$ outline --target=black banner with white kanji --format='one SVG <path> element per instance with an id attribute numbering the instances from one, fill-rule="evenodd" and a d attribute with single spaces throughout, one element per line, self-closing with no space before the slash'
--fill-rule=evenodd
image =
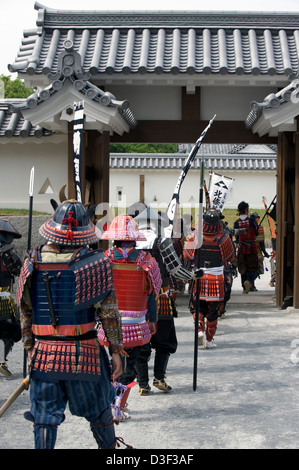
<path id="1" fill-rule="evenodd" d="M 76 200 L 83 203 L 82 198 L 82 152 L 83 144 L 82 146 L 83 139 L 84 117 L 84 101 L 80 101 L 82 102 L 74 103 L 74 111 L 73 134 L 73 172 Z"/>

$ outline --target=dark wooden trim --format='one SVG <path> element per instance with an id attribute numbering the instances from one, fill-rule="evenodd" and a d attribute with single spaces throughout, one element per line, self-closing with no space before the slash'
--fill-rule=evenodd
<path id="1" fill-rule="evenodd" d="M 138 121 L 136 128 L 129 131 L 121 136 L 114 134 L 111 138 L 111 142 L 150 143 L 193 143 L 198 139 L 201 133 L 207 125 L 208 121 L 188 119 L 184 121 L 178 120 L 174 120 Z M 277 144 L 277 137 L 272 137 L 266 136 L 260 137 L 249 130 L 247 130 L 243 121 L 217 121 L 217 117 L 211 128 L 205 137 L 204 143 L 214 143 L 223 144 L 227 143 L 240 144 Z"/>

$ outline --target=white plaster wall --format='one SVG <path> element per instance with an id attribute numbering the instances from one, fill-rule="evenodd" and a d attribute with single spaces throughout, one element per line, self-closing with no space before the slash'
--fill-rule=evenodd
<path id="1" fill-rule="evenodd" d="M 244 121 L 250 110 L 250 105 L 251 101 L 264 102 L 264 97 L 273 92 L 273 88 L 253 86 L 249 87 L 243 86 L 231 86 L 201 86 L 201 119 L 208 120 L 212 118 L 215 113 L 217 116 L 217 120 L 231 120 Z"/>
<path id="2" fill-rule="evenodd" d="M 67 183 L 67 137 L 64 137 L 59 144 L 51 142 L 51 138 L 42 141 L 45 143 L 27 143 L 31 139 L 24 140 L 20 138 L 12 139 L 7 139 L 9 143 L 0 145 L 1 172 L 0 173 L 1 182 L 0 189 L 0 208 L 12 208 L 27 209 L 29 205 L 29 185 L 31 169 L 34 165 L 34 179 L 33 210 L 50 212 L 52 214 L 53 210 L 49 200 L 52 198 L 59 202 L 59 192 L 63 185 Z M 49 179 L 53 192 L 49 192 L 45 194 L 38 194 L 47 178 Z M 38 138 L 33 140 L 41 142 Z"/>
<path id="3" fill-rule="evenodd" d="M 134 114 L 137 120 L 177 120 L 181 119 L 181 86 L 154 86 L 148 85 L 129 87 L 120 85 L 118 86 L 109 86 L 109 91 L 119 98 L 119 100 L 127 99 Z"/>
<path id="4" fill-rule="evenodd" d="M 135 84 L 135 87 L 123 85 L 109 85 L 109 91 L 119 98 L 119 100 L 127 99 L 134 114 L 137 120 L 149 120 L 153 119 L 170 120 L 174 120 L 181 119 L 181 85 L 170 85 L 166 86 L 158 85 L 147 85 L 147 86 Z M 201 106 L 200 112 L 202 120 L 210 120 L 215 113 L 218 120 L 231 120 L 244 121 L 250 110 L 250 101 L 264 101 L 264 97 L 273 92 L 273 88 L 262 86 L 235 86 L 234 81 L 232 84 L 207 86 L 200 86 Z"/>
<path id="5" fill-rule="evenodd" d="M 59 191 L 67 182 L 67 138 L 65 137 L 58 143 L 53 143 L 50 138 L 43 144 L 29 143 L 25 140 L 15 139 L 19 144 L 8 138 L 10 144 L 0 144 L 1 171 L 0 176 L 0 208 L 28 208 L 29 202 L 29 182 L 31 167 L 35 168 L 33 209 L 38 211 L 53 212 L 50 200 L 52 198 L 59 202 Z M 142 173 L 145 178 L 145 203 L 158 205 L 162 209 L 168 206 L 178 178 L 180 174 L 180 170 L 110 170 L 110 201 L 112 205 L 126 207 L 140 200 L 139 179 Z M 254 171 L 240 170 L 238 171 L 224 171 L 223 175 L 234 179 L 230 196 L 226 204 L 226 208 L 236 208 L 241 199 L 247 201 L 251 207 L 256 209 L 263 208 L 262 195 L 270 203 L 276 193 L 276 171 Z M 180 202 L 187 207 L 197 204 L 198 200 L 200 175 L 198 171 L 190 169 L 181 189 Z M 53 191 L 45 194 L 39 194 L 42 187 L 48 177 Z M 117 190 L 122 191 L 123 197 L 121 202 L 117 200 Z M 208 185 L 210 171 L 206 170 L 205 177 Z"/>
<path id="6" fill-rule="evenodd" d="M 171 199 L 180 171 L 176 170 L 110 170 L 110 203 L 115 206 L 120 205 L 128 206 L 139 201 L 139 178 L 141 174 L 144 176 L 145 205 L 158 205 L 162 208 L 167 207 Z M 249 203 L 251 208 L 260 209 L 264 208 L 262 197 L 264 196 L 269 205 L 276 193 L 276 171 L 266 171 L 256 170 L 254 171 L 241 170 L 237 171 L 233 171 L 215 172 L 233 179 L 230 195 L 227 201 L 225 208 L 236 208 L 239 203 L 243 200 Z M 194 206 L 198 203 L 199 195 L 200 173 L 195 170 L 190 170 L 185 179 L 182 185 L 180 195 L 180 203 L 186 207 Z M 117 187 L 122 188 L 123 194 L 123 204 L 117 203 L 116 190 Z M 205 171 L 205 178 L 208 186 L 209 180 L 209 171 Z"/>

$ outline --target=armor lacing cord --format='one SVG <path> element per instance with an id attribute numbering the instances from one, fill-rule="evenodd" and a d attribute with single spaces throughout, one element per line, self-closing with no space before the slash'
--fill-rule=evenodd
<path id="1" fill-rule="evenodd" d="M 90 423 L 90 427 L 94 437 L 100 449 L 114 449 L 117 443 L 116 440 L 114 428 L 114 425 L 110 408 L 106 408 L 100 415 L 96 421 Z"/>
<path id="2" fill-rule="evenodd" d="M 75 219 L 73 217 L 74 212 L 72 211 L 70 211 L 68 212 L 69 216 L 70 217 L 62 219 L 62 224 L 69 224 L 69 228 L 67 232 L 67 237 L 66 235 L 67 240 L 69 240 L 73 241 L 74 239 L 72 229 L 72 225 L 76 226 L 74 227 L 78 226 L 78 221 Z"/>
<path id="3" fill-rule="evenodd" d="M 127 449 L 133 449 L 133 446 L 130 445 L 125 443 L 123 438 L 119 437 L 116 437 L 116 443 L 117 447 L 120 447 L 121 444 L 125 445 Z"/>

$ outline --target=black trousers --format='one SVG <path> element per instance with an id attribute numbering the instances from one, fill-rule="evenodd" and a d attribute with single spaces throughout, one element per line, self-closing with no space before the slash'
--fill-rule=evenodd
<path id="1" fill-rule="evenodd" d="M 165 376 L 169 358 L 171 354 L 175 353 L 177 349 L 177 340 L 173 316 L 166 319 L 158 320 L 157 325 L 157 332 L 151 337 L 151 343 L 141 346 L 141 351 L 135 363 L 135 368 L 137 375 L 137 379 L 141 388 L 147 387 L 149 381 L 148 362 L 150 358 L 152 349 L 155 349 L 154 370 L 154 377 L 159 380 L 162 380 Z"/>

